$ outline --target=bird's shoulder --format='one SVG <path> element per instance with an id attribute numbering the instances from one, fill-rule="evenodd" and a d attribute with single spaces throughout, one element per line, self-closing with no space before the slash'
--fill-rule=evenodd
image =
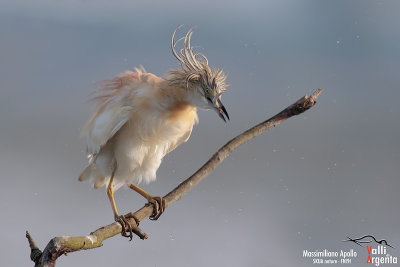
<path id="1" fill-rule="evenodd" d="M 96 103 L 95 111 L 82 130 L 82 136 L 86 139 L 87 151 L 90 154 L 97 154 L 103 145 L 107 143 L 110 138 L 112 138 L 131 117 L 132 114 L 143 108 L 143 106 L 148 104 L 153 95 L 157 94 L 159 85 L 164 79 L 140 69 L 136 69 L 136 72 L 128 71 L 101 83 L 97 94 L 93 99 Z"/>
<path id="2" fill-rule="evenodd" d="M 139 99 L 145 97 L 147 97 L 153 93 L 157 92 L 160 84 L 165 80 L 151 73 L 148 73 L 141 69 L 136 69 L 136 72 L 131 71 L 127 71 L 109 80 L 104 81 L 101 85 L 100 93 L 98 97 L 105 102 L 109 100 L 120 101 L 126 104 L 135 99 L 135 98 Z M 113 98 L 118 95 L 120 97 Z"/>

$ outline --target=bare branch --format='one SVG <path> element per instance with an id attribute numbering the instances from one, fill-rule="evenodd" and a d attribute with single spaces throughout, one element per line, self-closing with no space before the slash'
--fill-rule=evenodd
<path id="1" fill-rule="evenodd" d="M 316 104 L 316 99 L 323 90 L 318 88 L 311 96 L 305 96 L 300 99 L 271 118 L 253 127 L 232 139 L 222 147 L 198 170 L 191 176 L 180 184 L 173 190 L 164 197 L 167 207 L 180 199 L 195 186 L 206 177 L 234 150 L 238 147 L 264 132 L 278 125 L 290 117 L 303 113 Z M 48 244 L 42 254 L 27 231 L 26 235 L 31 249 L 31 258 L 35 263 L 35 267 L 42 266 L 55 266 L 56 259 L 63 254 L 83 250 L 92 249 L 102 246 L 102 242 L 107 239 L 121 233 L 122 229 L 120 223 L 115 222 L 98 229 L 86 236 L 72 237 L 66 236 L 53 238 Z M 152 206 L 146 205 L 134 213 L 130 213 L 124 216 L 134 215 L 140 222 L 152 215 L 153 210 Z M 142 239 L 146 239 L 147 235 L 142 230 L 136 226 L 136 221 L 132 218 L 127 218 L 128 222 L 133 226 L 134 233 Z"/>

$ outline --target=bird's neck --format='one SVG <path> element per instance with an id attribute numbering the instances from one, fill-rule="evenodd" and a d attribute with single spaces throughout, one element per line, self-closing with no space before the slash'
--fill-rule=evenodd
<path id="1" fill-rule="evenodd" d="M 166 82 L 164 84 L 160 84 L 158 97 L 160 98 L 155 100 L 158 106 L 161 110 L 164 115 L 168 117 L 172 121 L 186 121 L 192 125 L 197 121 L 196 106 L 191 101 L 189 92 L 185 85 L 175 84 L 171 85 Z"/>
<path id="2" fill-rule="evenodd" d="M 186 104 L 191 106 L 195 106 L 196 105 L 192 103 L 190 91 L 186 88 L 186 84 L 184 83 L 175 83 L 171 84 L 167 80 L 162 84 L 160 85 L 160 89 L 159 91 L 164 103 L 166 103 L 168 109 L 169 106 L 174 106 L 178 104 Z"/>

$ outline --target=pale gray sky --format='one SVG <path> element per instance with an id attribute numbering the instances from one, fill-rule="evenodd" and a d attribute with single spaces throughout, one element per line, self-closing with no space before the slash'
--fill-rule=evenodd
<path id="1" fill-rule="evenodd" d="M 0 163 L 2 185 L 0 191 L 2 263 L 6 266 L 32 266 L 24 231 L 28 229 L 42 249 L 54 235 L 84 235 L 114 220 L 104 189 L 96 190 L 76 179 L 87 163 L 79 133 L 91 110 L 88 100 L 94 83 L 140 65 L 160 76 L 179 64 L 171 54 L 169 45 L 171 34 L 177 25 L 197 26 L 192 41 L 208 58 L 211 66 L 223 68 L 228 75 L 229 88 L 223 99 L 232 120 L 225 125 L 214 112 L 199 111 L 200 122 L 189 141 L 165 158 L 158 172 L 158 180 L 144 188 L 155 195 L 163 195 L 201 166 L 216 149 L 238 133 L 271 116 L 304 95 L 320 87 L 325 89 L 316 107 L 250 142 L 236 151 L 204 181 L 180 201 L 168 209 L 158 222 L 143 221 L 142 226 L 151 239 L 129 242 L 120 236 L 107 240 L 102 248 L 61 257 L 56 266 L 112 266 L 129 264 L 133 266 L 311 266 L 311 260 L 302 258 L 303 250 L 356 250 L 359 254 L 351 266 L 365 266 L 367 250 L 356 245 L 340 242 L 348 235 L 355 237 L 370 233 L 400 248 L 399 218 L 400 123 L 398 107 L 400 76 L 399 50 L 400 32 L 399 1 L 316 1 L 279 0 L 269 1 L 112 1 L 20 1 L 2 0 L 0 4 Z M 136 210 L 144 204 L 144 200 L 129 190 L 121 189 L 115 194 L 120 213 Z M 397 248 L 389 254 L 400 256 Z"/>

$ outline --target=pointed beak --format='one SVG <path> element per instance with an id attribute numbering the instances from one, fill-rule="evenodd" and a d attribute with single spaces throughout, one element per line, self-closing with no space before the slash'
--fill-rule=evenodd
<path id="1" fill-rule="evenodd" d="M 230 119 L 228 113 L 224 106 L 219 98 L 218 97 L 217 104 L 215 106 L 216 111 L 217 111 L 220 118 L 226 122 L 226 120 L 224 116 L 224 114 L 229 121 Z"/>

